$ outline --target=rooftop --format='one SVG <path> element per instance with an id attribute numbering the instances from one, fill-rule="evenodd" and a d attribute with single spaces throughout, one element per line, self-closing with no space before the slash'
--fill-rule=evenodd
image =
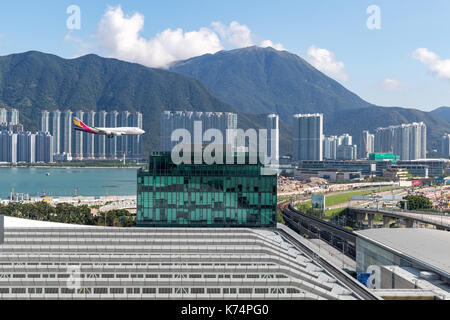
<path id="1" fill-rule="evenodd" d="M 419 228 L 398 228 L 394 229 L 386 228 L 380 229 L 369 229 L 356 232 L 360 238 L 370 241 L 384 247 L 388 250 L 407 257 L 411 260 L 419 263 L 428 266 L 448 278 L 450 278 L 450 232 L 431 229 Z"/>
<path id="2" fill-rule="evenodd" d="M 218 229 L 174 228 L 135 228 L 89 227 L 38 222 L 38 228 L 34 222 L 6 218 L 5 224 L 5 242 L 0 247 L 0 299 L 41 299 L 51 297 L 57 299 L 251 299 L 358 299 L 358 296 L 306 254 L 281 237 L 276 230 L 222 228 Z M 76 287 L 68 287 L 67 280 L 73 269 L 77 271 L 79 281 Z"/>

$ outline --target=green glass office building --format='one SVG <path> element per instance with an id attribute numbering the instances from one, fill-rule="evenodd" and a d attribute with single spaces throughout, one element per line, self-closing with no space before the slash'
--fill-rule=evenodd
<path id="1" fill-rule="evenodd" d="M 148 168 L 139 170 L 137 176 L 137 227 L 258 227 L 271 228 L 276 226 L 277 180 L 275 172 L 262 174 L 263 164 L 254 164 L 249 164 L 248 153 L 245 159 L 245 164 L 237 164 L 237 154 L 234 155 L 234 164 L 181 164 L 177 165 L 173 163 L 169 152 L 151 152 Z"/>

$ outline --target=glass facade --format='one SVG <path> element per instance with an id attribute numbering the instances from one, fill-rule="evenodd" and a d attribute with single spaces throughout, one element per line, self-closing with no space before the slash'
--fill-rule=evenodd
<path id="1" fill-rule="evenodd" d="M 277 180 L 276 174 L 266 175 L 261 174 L 263 167 L 262 163 L 254 164 L 249 164 L 247 153 L 245 164 L 237 164 L 237 158 L 235 154 L 233 164 L 183 164 L 177 165 L 173 163 L 169 152 L 151 152 L 148 168 L 139 170 L 137 177 L 137 227 L 276 227 Z"/>
<path id="2" fill-rule="evenodd" d="M 411 262 L 387 250 L 380 246 L 374 244 L 370 242 L 357 237 L 356 240 L 356 246 L 357 250 L 356 255 L 356 271 L 358 274 L 365 273 L 369 266 L 392 266 L 392 265 L 404 267 L 412 267 L 413 265 Z"/>

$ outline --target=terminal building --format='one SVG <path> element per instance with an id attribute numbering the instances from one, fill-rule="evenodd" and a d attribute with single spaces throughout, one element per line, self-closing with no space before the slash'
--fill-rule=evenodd
<path id="1" fill-rule="evenodd" d="M 403 298 L 421 298 L 429 297 L 450 300 L 450 294 L 450 238 L 450 232 L 423 228 L 401 228 L 395 229 L 383 228 L 357 231 L 356 250 L 356 271 L 359 275 L 363 274 L 372 275 L 368 286 L 373 289 L 381 296 Z"/>
<path id="2" fill-rule="evenodd" d="M 0 299 L 62 299 L 75 300 L 98 299 L 245 299 L 352 300 L 363 299 L 339 277 L 329 272 L 307 253 L 288 241 L 275 230 L 239 228 L 118 228 L 69 225 L 5 217 L 5 241 L 0 246 Z"/>
<path id="3" fill-rule="evenodd" d="M 245 164 L 238 164 L 238 154 L 234 153 L 233 164 L 181 164 L 177 165 L 173 163 L 170 152 L 151 152 L 148 169 L 139 169 L 137 180 L 137 227 L 276 227 L 277 181 L 276 173 L 267 174 L 262 163 L 249 164 L 249 154 L 245 153 Z"/>

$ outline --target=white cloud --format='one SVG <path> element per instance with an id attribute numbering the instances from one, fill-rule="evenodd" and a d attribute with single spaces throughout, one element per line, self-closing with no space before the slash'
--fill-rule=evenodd
<path id="1" fill-rule="evenodd" d="M 322 48 L 318 48 L 315 46 L 309 46 L 307 53 L 308 57 L 307 59 L 314 67 L 335 79 L 345 81 L 348 79 L 348 75 L 344 71 L 344 63 L 336 60 L 333 52 Z"/>
<path id="2" fill-rule="evenodd" d="M 265 40 L 261 42 L 260 46 L 264 48 L 267 47 L 271 47 L 275 49 L 280 51 L 285 50 L 281 43 L 274 44 L 271 40 Z"/>
<path id="3" fill-rule="evenodd" d="M 85 55 L 93 51 L 94 46 L 91 44 L 86 42 L 79 38 L 74 36 L 70 30 L 64 37 L 64 41 L 70 42 L 74 44 L 76 44 L 75 45 L 77 49 L 77 53 L 70 58 L 77 58 L 81 56 Z"/>
<path id="4" fill-rule="evenodd" d="M 385 78 L 380 84 L 383 89 L 390 91 L 396 91 L 401 89 L 402 88 L 402 84 L 398 80 L 391 78 Z"/>
<path id="5" fill-rule="evenodd" d="M 211 24 L 212 28 L 204 27 L 196 31 L 185 31 L 180 28 L 174 29 L 167 29 L 149 39 L 144 38 L 141 34 L 144 26 L 144 16 L 137 12 L 130 16 L 126 15 L 120 6 L 108 8 L 98 25 L 96 37 L 102 50 L 108 55 L 123 60 L 135 62 L 152 67 L 168 67 L 172 62 L 222 50 L 227 46 L 238 48 L 246 47 L 254 45 L 252 33 L 247 26 L 236 21 L 232 21 L 229 26 L 217 21 Z M 261 46 L 271 46 L 278 50 L 283 50 L 282 44 L 274 44 L 269 40 L 264 40 Z M 76 42 L 76 38 L 71 40 Z"/>
<path id="6" fill-rule="evenodd" d="M 208 53 L 214 53 L 223 49 L 222 45 L 217 34 L 210 29 L 206 28 L 202 28 L 197 31 L 184 32 L 181 28 L 173 30 L 168 28 L 151 39 L 145 39 L 140 34 L 144 25 L 144 16 L 138 12 L 131 16 L 126 16 L 119 5 L 118 7 L 109 7 L 98 25 L 97 36 L 101 46 L 105 50 L 111 55 L 116 58 L 139 63 L 152 67 L 167 67 L 171 62 L 188 58 Z"/>
<path id="7" fill-rule="evenodd" d="M 435 53 L 431 51 L 426 48 L 418 48 L 412 53 L 412 57 L 418 60 L 422 63 L 428 66 L 429 70 L 433 73 L 437 75 L 438 77 L 446 79 L 450 79 L 450 59 L 442 59 Z"/>
<path id="8" fill-rule="evenodd" d="M 213 28 L 216 33 L 220 36 L 222 40 L 234 46 L 239 48 L 244 47 L 248 47 L 253 45 L 251 30 L 245 25 L 243 25 L 236 21 L 232 21 L 229 26 L 227 26 L 220 22 L 217 21 L 212 23 Z"/>

